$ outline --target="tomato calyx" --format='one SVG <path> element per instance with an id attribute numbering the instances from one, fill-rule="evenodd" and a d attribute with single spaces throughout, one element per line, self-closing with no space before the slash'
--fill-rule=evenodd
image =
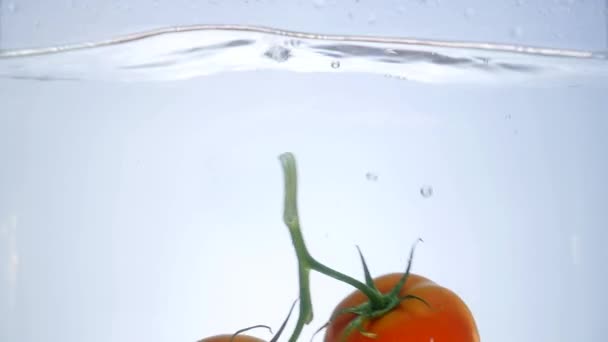
<path id="1" fill-rule="evenodd" d="M 384 294 L 379 291 L 375 285 L 363 256 L 358 246 L 357 246 L 363 267 L 365 278 L 365 283 L 333 269 L 321 263 L 311 256 L 306 246 L 300 227 L 297 202 L 297 172 L 295 158 L 292 153 L 287 152 L 279 156 L 283 170 L 285 191 L 283 220 L 287 227 L 295 249 L 298 265 L 300 296 L 299 316 L 289 342 L 295 342 L 305 326 L 313 320 L 313 310 L 310 291 L 310 271 L 313 270 L 353 286 L 367 297 L 369 301 L 355 307 L 345 309 L 337 314 L 348 313 L 358 316 L 350 322 L 345 331 L 344 338 L 350 334 L 354 329 L 358 329 L 361 334 L 374 338 L 374 334 L 363 330 L 363 325 L 365 321 L 383 316 L 395 308 L 404 300 L 413 299 L 420 300 L 429 306 L 424 299 L 411 295 L 400 296 L 401 291 L 406 282 L 409 275 L 416 244 L 422 240 L 418 239 L 411 250 L 407 268 L 401 279 L 389 293 Z"/>
<path id="2" fill-rule="evenodd" d="M 410 299 L 419 300 L 429 307 L 429 303 L 419 296 L 408 294 L 399 296 L 409 276 L 416 244 L 424 240 L 418 239 L 411 248 L 410 254 L 406 271 L 400 279 L 388 293 L 384 294 L 380 293 L 375 284 L 363 255 L 359 247 L 357 246 L 363 268 L 367 286 L 380 294 L 380 301 L 374 302 L 374 298 L 368 298 L 369 301 L 354 307 L 350 307 L 339 311 L 330 321 L 331 322 L 338 316 L 347 313 L 357 315 L 346 327 L 342 338 L 342 342 L 356 329 L 365 336 L 371 338 L 376 338 L 375 334 L 363 330 L 363 324 L 367 321 L 384 316 L 401 304 L 402 301 Z"/>
<path id="3" fill-rule="evenodd" d="M 295 306 L 299 299 L 296 299 L 292 304 L 289 311 L 287 316 L 283 322 L 282 323 L 278 331 L 277 332 L 269 342 L 277 342 L 279 338 L 284 330 L 291 315 Z"/>
<path id="4" fill-rule="evenodd" d="M 282 323 L 278 331 L 277 332 L 269 342 L 277 342 L 281 335 L 292 313 L 296 303 L 299 301 L 295 300 L 292 304 L 289 312 L 287 316 L 283 322 Z M 265 328 L 269 330 L 272 334 L 272 328 L 266 325 L 259 324 L 261 325 L 256 325 L 241 329 L 235 332 L 230 338 L 230 342 L 233 342 L 236 337 L 241 334 L 247 331 L 258 328 Z"/>
<path id="5" fill-rule="evenodd" d="M 271 332 L 272 334 L 272 330 L 270 326 L 259 324 L 261 325 L 256 325 L 241 329 L 235 332 L 230 338 L 230 342 L 233 342 L 236 337 L 241 334 L 250 330 L 252 330 L 258 328 L 265 328 Z"/>

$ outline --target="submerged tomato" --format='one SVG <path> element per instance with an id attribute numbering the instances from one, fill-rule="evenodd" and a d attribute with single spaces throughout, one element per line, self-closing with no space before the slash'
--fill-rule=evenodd
<path id="1" fill-rule="evenodd" d="M 233 336 L 229 334 L 225 334 L 223 335 L 219 335 L 206 338 L 202 339 L 197 342 L 230 342 L 232 337 Z M 233 342 L 265 342 L 264 340 L 254 337 L 246 335 L 236 335 L 232 341 Z"/>
<path id="2" fill-rule="evenodd" d="M 375 333 L 375 338 L 367 337 L 356 328 L 343 340 L 345 331 L 348 325 L 356 316 L 350 313 L 339 314 L 326 328 L 325 342 L 360 342 L 479 342 L 479 336 L 474 318 L 465 303 L 452 291 L 438 285 L 427 278 L 414 274 L 410 274 L 405 285 L 401 291 L 401 296 L 410 295 L 422 298 L 425 302 L 412 298 L 405 299 L 391 311 L 380 317 L 367 320 L 362 325 L 363 332 Z M 387 293 L 396 285 L 403 274 L 395 273 L 375 278 L 374 283 L 380 292 Z M 369 300 L 361 292 L 356 291 L 344 299 L 335 309 L 334 314 L 346 308 L 357 306 Z"/>

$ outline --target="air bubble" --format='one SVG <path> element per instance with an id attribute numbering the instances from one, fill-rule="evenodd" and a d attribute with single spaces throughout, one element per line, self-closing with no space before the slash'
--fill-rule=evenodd
<path id="1" fill-rule="evenodd" d="M 12 13 L 16 12 L 17 10 L 17 5 L 13 2 L 7 4 L 7 10 Z"/>
<path id="2" fill-rule="evenodd" d="M 378 175 L 375 174 L 371 172 L 367 172 L 365 176 L 368 181 L 377 181 L 378 179 Z"/>
<path id="3" fill-rule="evenodd" d="M 511 28 L 510 33 L 511 36 L 517 38 L 523 36 L 524 31 L 522 27 L 518 26 L 514 26 L 516 27 Z"/>
<path id="4" fill-rule="evenodd" d="M 270 58 L 278 62 L 283 62 L 288 60 L 291 56 L 291 51 L 288 49 L 284 47 L 280 46 L 273 46 L 264 53 L 265 56 Z"/>
<path id="5" fill-rule="evenodd" d="M 313 3 L 314 7 L 319 9 L 325 7 L 326 5 L 326 1 L 324 0 L 313 0 Z"/>
<path id="6" fill-rule="evenodd" d="M 433 194 L 433 188 L 429 185 L 425 185 L 420 188 L 420 193 L 422 197 L 426 198 L 430 198 Z"/>
<path id="7" fill-rule="evenodd" d="M 338 61 L 334 61 L 331 63 L 331 67 L 334 69 L 336 69 L 340 68 L 340 62 Z"/>
<path id="8" fill-rule="evenodd" d="M 377 16 L 373 13 L 371 13 L 368 18 L 367 22 L 371 25 L 375 24 L 377 20 Z"/>
<path id="9" fill-rule="evenodd" d="M 384 78 L 385 77 L 393 79 L 408 81 L 408 80 L 407 76 L 403 75 L 389 74 L 384 74 Z"/>
<path id="10" fill-rule="evenodd" d="M 387 49 L 383 52 L 385 52 L 385 54 L 390 55 L 398 55 L 398 52 L 393 49 Z"/>
<path id="11" fill-rule="evenodd" d="M 572 234 L 570 238 L 570 251 L 572 263 L 575 266 L 580 264 L 580 240 L 578 235 L 576 234 Z"/>
<path id="12" fill-rule="evenodd" d="M 301 41 L 296 39 L 294 39 L 287 41 L 285 44 L 291 47 L 297 48 L 298 47 L 301 45 Z"/>

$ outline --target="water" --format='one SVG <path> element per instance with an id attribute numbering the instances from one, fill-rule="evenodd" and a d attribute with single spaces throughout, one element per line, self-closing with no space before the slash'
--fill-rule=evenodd
<path id="1" fill-rule="evenodd" d="M 377 74 L 420 82 L 445 83 L 491 83 L 520 82 L 527 83 L 572 82 L 572 78 L 584 78 L 586 83 L 596 79 L 604 80 L 608 72 L 606 53 L 486 43 L 440 41 L 400 38 L 380 37 L 334 36 L 286 31 L 260 27 L 225 25 L 202 25 L 170 28 L 134 34 L 104 41 L 54 47 L 0 52 L 0 77 L 18 79 L 64 80 L 147 81 L 183 80 L 223 72 L 262 70 L 276 70 L 298 72 L 328 72 L 338 69 L 343 72 Z"/>
<path id="2" fill-rule="evenodd" d="M 257 324 L 279 325 L 297 293 L 297 276 L 291 244 L 282 220 L 282 177 L 277 155 L 292 150 L 299 161 L 301 220 L 312 255 L 359 279 L 363 279 L 355 245 L 361 246 L 374 276 L 404 269 L 411 243 L 420 236 L 425 242 L 418 247 L 412 269 L 459 293 L 473 311 L 483 341 L 600 341 L 608 332 L 601 316 L 608 299 L 604 289 L 608 217 L 604 202 L 608 190 L 607 115 L 608 62 L 603 53 L 482 43 L 448 42 L 379 37 L 341 37 L 234 26 L 201 26 L 160 30 L 105 41 L 0 53 L 0 341 L 188 341 Z M 305 342 L 351 288 L 315 274 L 312 279 L 316 320 L 300 338 Z M 266 339 L 269 335 L 263 330 L 252 333 Z"/>

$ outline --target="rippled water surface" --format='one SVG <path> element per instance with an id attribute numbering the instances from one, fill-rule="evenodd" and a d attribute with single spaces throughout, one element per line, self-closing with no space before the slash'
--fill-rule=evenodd
<path id="1" fill-rule="evenodd" d="M 606 77 L 608 71 L 606 54 L 595 52 L 471 42 L 458 42 L 389 37 L 335 36 L 287 31 L 258 27 L 236 26 L 202 26 L 168 28 L 134 34 L 104 41 L 15 51 L 0 51 L 0 77 L 49 80 L 68 80 L 155 81 L 187 79 L 222 72 L 250 70 L 279 70 L 303 72 L 355 72 L 377 74 L 409 80 L 442 83 L 454 82 L 461 83 L 477 82 L 502 83 L 513 81 L 539 83 L 548 80 L 562 82 L 584 77 L 588 80 Z"/>

